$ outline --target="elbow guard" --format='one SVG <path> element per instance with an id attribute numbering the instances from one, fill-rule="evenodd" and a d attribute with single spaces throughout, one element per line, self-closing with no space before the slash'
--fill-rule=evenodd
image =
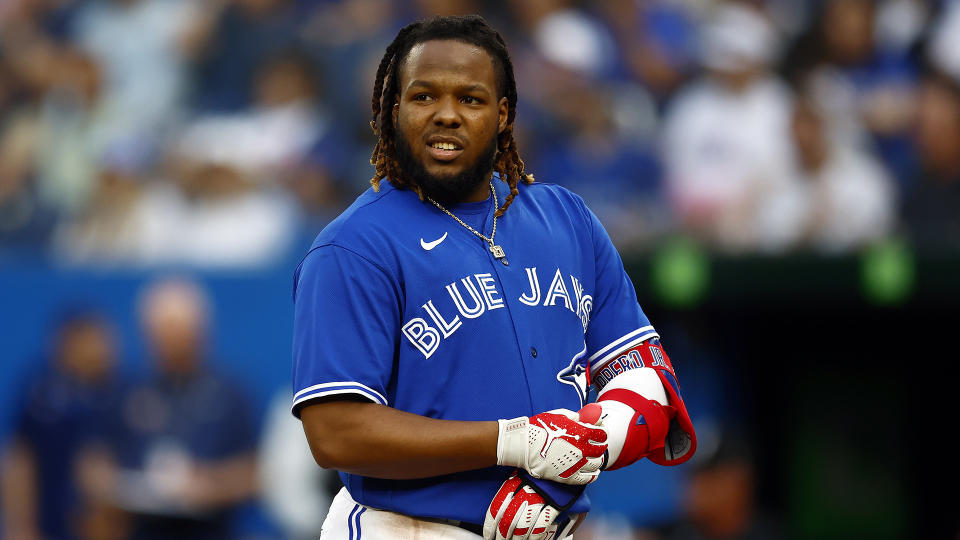
<path id="1" fill-rule="evenodd" d="M 608 433 L 608 455 L 603 469 L 611 470 L 625 466 L 645 457 L 660 465 L 677 465 L 691 458 L 696 448 L 696 436 L 677 383 L 671 363 L 657 340 L 648 340 L 619 356 L 597 371 L 595 382 L 600 388 L 597 403 L 602 411 L 592 413 Z M 604 374 L 613 363 L 619 363 L 620 372 L 604 381 Z"/>

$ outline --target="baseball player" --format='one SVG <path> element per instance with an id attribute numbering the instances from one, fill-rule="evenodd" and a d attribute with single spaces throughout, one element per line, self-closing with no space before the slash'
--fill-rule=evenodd
<path id="1" fill-rule="evenodd" d="M 318 465 L 339 470 L 345 486 L 332 503 L 322 530 L 322 538 L 379 539 L 568 538 L 590 507 L 583 489 L 603 471 L 622 467 L 644 457 L 669 466 L 691 457 L 697 442 L 672 367 L 657 334 L 638 305 L 634 289 L 605 230 L 579 197 L 559 186 L 536 182 L 524 170 L 513 136 L 517 97 L 512 64 L 502 37 L 479 16 L 433 18 L 405 26 L 388 47 L 379 66 L 372 100 L 373 128 L 379 138 L 371 159 L 376 169 L 371 188 L 321 232 L 295 272 L 294 389 L 293 413 L 300 418 Z M 586 405 L 589 383 L 598 390 L 598 403 Z"/>

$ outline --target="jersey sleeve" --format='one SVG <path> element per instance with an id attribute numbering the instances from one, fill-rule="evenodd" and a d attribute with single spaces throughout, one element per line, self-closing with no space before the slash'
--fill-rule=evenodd
<path id="1" fill-rule="evenodd" d="M 644 341 L 659 337 L 639 305 L 633 284 L 626 272 L 619 254 L 605 229 L 595 215 L 587 210 L 592 225 L 596 275 L 593 303 L 586 335 L 588 364 L 592 379 L 596 372 L 619 354 Z"/>
<path id="2" fill-rule="evenodd" d="M 293 375 L 293 414 L 298 417 L 302 404 L 311 399 L 340 394 L 354 394 L 383 405 L 389 405 L 387 386 L 392 374 L 397 338 L 400 333 L 400 318 L 399 287 L 383 268 L 349 249 L 334 245 L 317 247 L 307 255 L 295 274 L 294 288 Z"/>

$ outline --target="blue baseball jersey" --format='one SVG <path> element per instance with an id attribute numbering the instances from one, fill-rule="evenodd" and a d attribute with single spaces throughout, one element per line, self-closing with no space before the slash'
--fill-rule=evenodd
<path id="1" fill-rule="evenodd" d="M 410 190 L 397 189 L 385 181 L 378 192 L 369 189 L 321 232 L 296 271 L 294 282 L 295 314 L 293 352 L 294 414 L 299 415 L 299 406 L 314 398 L 351 393 L 380 404 L 431 418 L 455 420 L 494 420 L 535 414 L 557 408 L 580 409 L 587 399 L 587 370 L 635 344 L 658 336 L 637 303 L 635 290 L 605 230 L 580 197 L 557 185 L 541 183 L 518 186 L 520 192 L 504 215 L 497 219 L 495 242 L 503 248 L 509 265 L 493 257 L 486 242 Z M 484 511 L 511 470 L 494 467 L 417 480 L 386 480 L 341 473 L 345 486 L 358 503 L 413 516 L 483 523 Z M 483 202 L 456 204 L 447 209 L 488 237 L 493 227 L 493 197 Z M 509 192 L 508 186 L 495 178 L 494 185 L 501 205 Z M 570 511 L 588 511 L 590 502 L 584 495 Z"/>

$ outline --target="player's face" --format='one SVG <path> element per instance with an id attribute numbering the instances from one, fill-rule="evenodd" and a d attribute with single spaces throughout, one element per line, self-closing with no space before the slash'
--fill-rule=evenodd
<path id="1" fill-rule="evenodd" d="M 506 127 L 508 112 L 507 97 L 498 97 L 494 60 L 485 50 L 477 46 L 454 40 L 432 40 L 413 46 L 400 70 L 399 91 L 393 111 L 398 134 L 398 152 L 401 162 L 412 161 L 415 171 L 404 170 L 431 194 L 430 184 L 438 187 L 455 201 L 483 201 L 490 193 L 485 181 L 492 172 L 497 137 Z"/>

